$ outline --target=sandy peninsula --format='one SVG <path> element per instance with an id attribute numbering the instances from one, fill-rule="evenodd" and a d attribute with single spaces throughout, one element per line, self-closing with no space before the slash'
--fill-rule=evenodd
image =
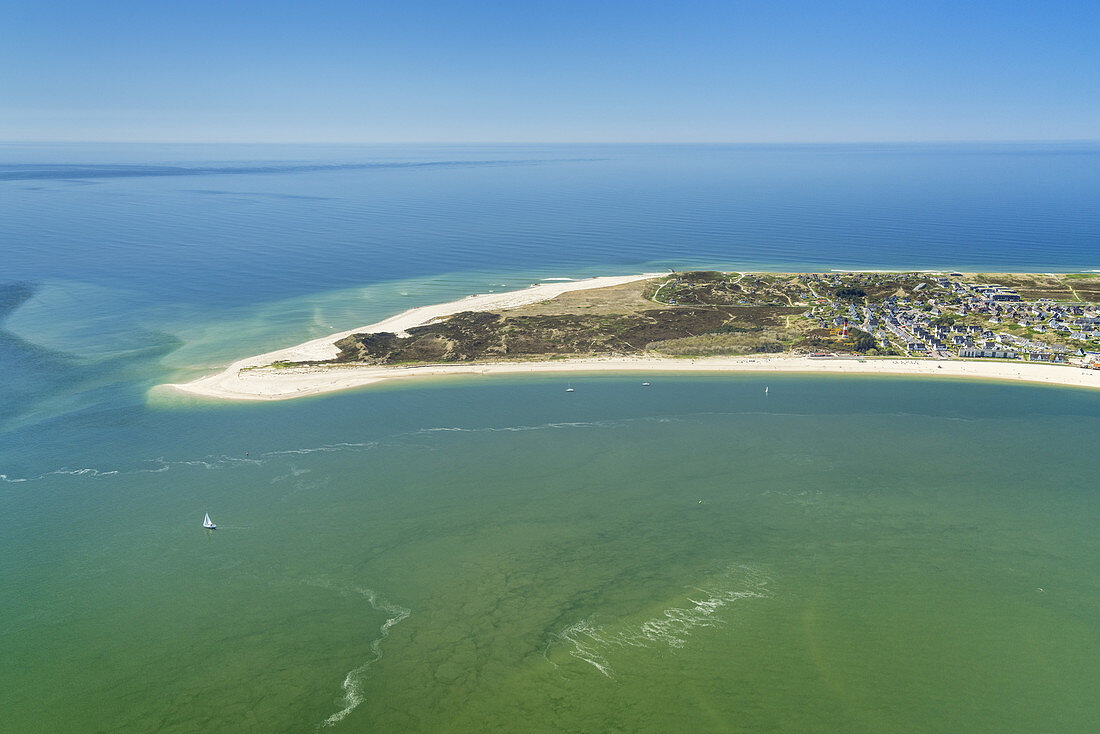
<path id="1" fill-rule="evenodd" d="M 648 375 L 676 372 L 717 372 L 869 374 L 1018 381 L 1100 389 L 1100 371 L 1063 365 L 1013 361 L 950 359 L 859 358 L 795 356 L 791 354 L 701 357 L 617 356 L 536 361 L 484 361 L 396 366 L 342 364 L 271 366 L 275 364 L 333 360 L 339 354 L 335 342 L 354 334 L 392 333 L 405 337 L 408 329 L 433 323 L 460 312 L 509 310 L 544 302 L 568 292 L 610 287 L 661 276 L 655 273 L 593 278 L 583 280 L 544 282 L 519 291 L 471 296 L 448 303 L 418 307 L 376 323 L 337 333 L 295 346 L 236 361 L 222 371 L 187 383 L 158 386 L 202 397 L 233 400 L 282 400 L 331 392 L 383 382 L 433 376 L 598 372 L 604 371 Z"/>

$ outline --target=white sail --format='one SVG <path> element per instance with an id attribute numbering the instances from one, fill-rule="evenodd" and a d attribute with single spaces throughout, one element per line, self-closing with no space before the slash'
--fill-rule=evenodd
<path id="1" fill-rule="evenodd" d="M 212 529 L 217 526 L 212 522 L 210 517 L 208 513 L 206 513 L 204 518 L 203 525 L 204 528 Z"/>

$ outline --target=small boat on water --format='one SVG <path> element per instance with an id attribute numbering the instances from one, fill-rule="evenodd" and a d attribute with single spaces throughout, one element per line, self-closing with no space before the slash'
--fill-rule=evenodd
<path id="1" fill-rule="evenodd" d="M 213 530 L 217 528 L 216 524 L 212 521 L 208 513 L 206 513 L 204 519 L 203 523 L 203 527 L 210 530 Z"/>
<path id="2" fill-rule="evenodd" d="M 642 383 L 642 386 L 650 386 L 650 382 L 647 381 Z"/>

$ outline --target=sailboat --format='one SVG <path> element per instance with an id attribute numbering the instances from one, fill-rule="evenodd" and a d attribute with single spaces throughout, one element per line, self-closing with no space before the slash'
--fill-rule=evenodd
<path id="1" fill-rule="evenodd" d="M 767 385 L 765 389 L 765 394 L 767 395 L 769 391 L 769 387 Z"/>
<path id="2" fill-rule="evenodd" d="M 208 513 L 206 513 L 204 519 L 203 523 L 203 527 L 207 529 L 212 530 L 216 529 L 216 525 L 211 519 Z"/>
<path id="3" fill-rule="evenodd" d="M 566 390 L 566 392 L 574 392 L 574 389 L 570 383 L 567 387 Z"/>

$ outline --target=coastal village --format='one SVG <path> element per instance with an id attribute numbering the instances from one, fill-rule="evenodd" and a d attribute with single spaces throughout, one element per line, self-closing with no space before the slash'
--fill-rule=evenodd
<path id="1" fill-rule="evenodd" d="M 1100 273 L 1060 274 L 1018 274 L 911 272 L 764 273 L 673 270 L 666 274 L 646 274 L 536 283 L 522 289 L 474 295 L 451 302 L 417 307 L 375 323 L 234 362 L 221 372 L 173 388 L 194 394 L 235 399 L 286 399 L 411 376 L 581 370 L 645 371 L 710 370 L 903 374 L 1015 380 L 1100 388 Z"/>
<path id="2" fill-rule="evenodd" d="M 385 365 L 630 356 L 699 357 L 774 354 L 820 358 L 923 358 L 943 360 L 1016 360 L 1100 368 L 1100 274 L 977 274 L 910 272 L 746 273 L 708 271 L 672 272 L 668 275 L 602 288 L 581 290 L 510 309 L 459 312 L 398 333 L 387 331 L 351 334 L 337 341 L 335 362 Z"/>
<path id="3" fill-rule="evenodd" d="M 957 272 L 944 275 L 917 275 L 845 274 L 804 276 L 808 286 L 829 294 L 871 289 L 903 279 L 913 286 L 907 295 L 892 294 L 879 298 L 864 296 L 862 303 L 833 295 L 821 298 L 806 315 L 826 327 L 857 329 L 872 334 L 883 352 L 919 357 L 930 356 L 945 359 L 1013 359 L 1100 367 L 1100 309 L 1096 302 L 1084 301 L 1073 287 L 1057 288 L 1057 282 L 1066 283 L 1067 276 L 1046 276 L 1044 280 L 1055 281 L 1043 289 L 1030 279 L 1032 293 L 985 276 L 975 280 Z M 1022 280 L 1018 277 L 1005 276 L 1009 282 Z M 1093 290 L 1098 280 L 1091 279 Z"/>

